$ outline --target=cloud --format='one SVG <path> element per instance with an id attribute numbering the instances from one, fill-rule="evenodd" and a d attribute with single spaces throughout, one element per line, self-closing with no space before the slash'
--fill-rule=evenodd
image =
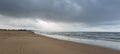
<path id="1" fill-rule="evenodd" d="M 104 22 L 102 21 L 112 21 L 117 19 L 118 20 L 120 16 L 119 17 L 120 11 L 119 3 L 120 1 L 118 0 L 0 0 L 0 13 L 3 15 L 19 18 L 22 17 L 33 18 L 38 17 L 36 18 L 40 18 L 51 21 L 69 22 L 81 22 L 91 24 Z"/>
<path id="2" fill-rule="evenodd" d="M 7 25 L 14 25 L 14 27 L 19 27 L 19 26 L 26 28 L 34 28 L 38 27 L 35 25 L 38 23 L 36 19 L 38 19 L 52 22 L 67 24 L 67 25 L 72 23 L 72 24 L 76 23 L 77 24 L 84 24 L 83 27 L 85 26 L 90 27 L 94 27 L 103 26 L 119 24 L 120 22 L 115 22 L 120 20 L 120 0 L 0 0 L 0 24 L 2 24 L 2 26 L 6 24 L 5 22 L 6 21 L 11 23 L 7 23 Z M 110 23 L 111 21 L 113 22 L 114 20 L 114 23 Z M 82 28 L 79 26 L 78 26 L 78 27 Z M 18 24 L 15 23 L 17 22 Z M 72 29 L 71 27 L 70 29 Z M 16 20 L 13 20 L 14 19 Z M 24 23 L 25 22 L 27 23 Z"/>

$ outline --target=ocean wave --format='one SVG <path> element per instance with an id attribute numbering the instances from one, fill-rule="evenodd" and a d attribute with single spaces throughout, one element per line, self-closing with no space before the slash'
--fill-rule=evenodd
<path id="1" fill-rule="evenodd" d="M 33 33 L 43 35 L 48 37 L 62 40 L 75 42 L 78 43 L 82 43 L 91 45 L 95 45 L 103 47 L 112 48 L 110 49 L 120 50 L 120 42 L 109 41 L 105 40 L 107 41 L 103 40 L 101 40 L 89 39 L 77 38 L 73 38 L 68 36 L 60 35 L 52 35 L 44 34 L 39 32 L 35 32 Z"/>

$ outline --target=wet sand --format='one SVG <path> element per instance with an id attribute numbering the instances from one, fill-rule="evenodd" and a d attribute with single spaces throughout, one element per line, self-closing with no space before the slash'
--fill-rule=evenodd
<path id="1" fill-rule="evenodd" d="M 40 35 L 35 34 L 29 31 L 0 31 L 0 54 L 120 54 L 120 51 L 110 49 L 101 47 L 95 46 L 84 44 L 75 43 L 67 41 L 58 40 L 50 38 Z"/>

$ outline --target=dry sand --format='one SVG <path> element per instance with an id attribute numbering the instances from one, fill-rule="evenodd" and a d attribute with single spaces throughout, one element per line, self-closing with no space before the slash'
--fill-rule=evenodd
<path id="1" fill-rule="evenodd" d="M 84 44 L 80 44 L 67 41 L 63 41 L 50 38 L 42 36 L 43 35 L 37 35 L 31 32 L 27 31 L 1 31 L 0 34 L 0 54 L 120 54 L 120 51 L 118 51 L 106 48 L 94 46 Z"/>

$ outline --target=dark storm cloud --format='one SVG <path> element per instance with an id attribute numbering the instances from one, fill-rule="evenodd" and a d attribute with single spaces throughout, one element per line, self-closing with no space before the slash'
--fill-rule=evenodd
<path id="1" fill-rule="evenodd" d="M 89 24 L 94 24 L 94 25 L 103 23 L 103 22 L 119 20 L 120 14 L 120 0 L 0 0 L 0 14 L 2 15 L 18 18 L 22 17 L 33 18 L 38 18 L 52 21 L 67 22 L 77 22 Z"/>

